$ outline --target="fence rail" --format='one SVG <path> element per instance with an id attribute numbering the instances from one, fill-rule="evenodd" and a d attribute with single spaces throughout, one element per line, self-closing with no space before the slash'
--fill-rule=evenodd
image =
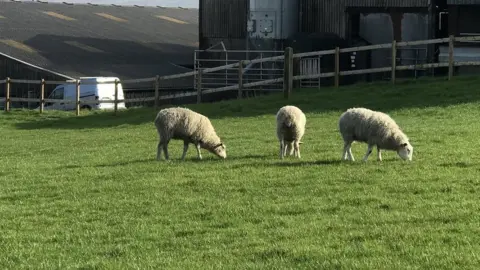
<path id="1" fill-rule="evenodd" d="M 334 77 L 335 87 L 339 87 L 339 77 L 342 76 L 391 72 L 391 81 L 395 84 L 396 76 L 396 71 L 431 68 L 448 67 L 448 79 L 452 79 L 454 67 L 463 66 L 480 66 L 480 61 L 454 61 L 453 54 L 455 42 L 463 42 L 480 41 L 480 36 L 457 37 L 451 36 L 447 38 L 401 42 L 392 41 L 391 43 L 345 48 L 337 48 L 328 50 L 293 54 L 291 47 L 286 49 L 284 55 L 248 60 L 242 60 L 231 64 L 210 68 L 206 68 L 180 74 L 125 80 L 118 80 L 107 82 L 83 83 L 79 80 L 55 81 L 16 79 L 8 78 L 0 80 L 0 85 L 5 85 L 5 111 L 10 111 L 10 105 L 12 101 L 31 102 L 40 102 L 39 111 L 43 113 L 45 102 L 60 102 L 76 105 L 76 115 L 80 115 L 80 106 L 84 104 L 115 103 L 115 114 L 118 109 L 118 104 L 124 102 L 139 102 L 154 101 L 157 110 L 160 100 L 197 96 L 197 103 L 201 102 L 202 95 L 234 90 L 238 91 L 238 98 L 242 98 L 242 89 L 279 83 L 283 83 L 284 98 L 289 98 L 292 90 L 292 82 L 297 80 L 327 78 Z M 449 47 L 448 62 L 432 63 L 397 66 L 396 59 L 397 48 L 418 45 L 435 44 L 448 43 Z M 391 49 L 391 66 L 356 70 L 340 70 L 340 54 L 344 53 L 374 50 L 377 49 Z M 335 60 L 334 71 L 307 75 L 293 75 L 293 59 L 305 57 L 333 55 Z M 284 61 L 283 76 L 278 78 L 244 83 L 243 76 L 243 69 L 246 65 L 273 61 Z M 93 84 L 108 84 L 115 83 L 115 100 L 98 100 L 90 101 L 80 100 L 80 85 Z M 144 83 L 151 82 L 155 84 L 155 97 L 124 99 L 118 99 L 118 84 L 135 83 Z M 237 69 L 238 84 L 208 89 L 202 89 L 202 75 L 226 70 Z M 161 95 L 159 85 L 161 81 L 188 77 L 195 76 L 197 90 L 185 93 Z M 58 85 L 60 84 L 76 84 L 76 100 L 44 98 L 44 85 Z M 11 84 L 42 84 L 40 98 L 32 98 L 10 97 Z"/>

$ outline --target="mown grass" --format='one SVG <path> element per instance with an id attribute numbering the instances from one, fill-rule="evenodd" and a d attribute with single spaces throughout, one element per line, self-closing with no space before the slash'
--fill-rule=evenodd
<path id="1" fill-rule="evenodd" d="M 452 83 L 442 79 L 405 82 L 392 86 L 387 83 L 365 84 L 335 89 L 307 89 L 296 91 L 288 103 L 279 95 L 244 100 L 187 106 L 209 116 L 227 146 L 228 158 L 222 161 L 204 151 L 204 160 L 198 161 L 192 146 L 184 163 L 180 161 L 182 142 L 172 141 L 169 148 L 172 161 L 155 162 L 157 135 L 152 122 L 156 112 L 151 109 L 129 109 L 116 117 L 109 113 L 90 112 L 76 118 L 72 113 L 19 111 L 0 114 L 0 167 L 0 269 L 230 269 L 288 268 L 303 269 L 478 269 L 480 265 L 480 188 L 479 125 L 480 78 L 458 77 Z M 394 117 L 411 139 L 415 149 L 413 162 L 403 162 L 392 152 L 386 152 L 380 164 L 373 154 L 368 162 L 340 162 L 342 142 L 337 130 L 339 113 L 352 106 L 362 106 L 385 111 Z M 296 104 L 308 114 L 301 161 L 290 158 L 280 162 L 275 134 L 275 112 L 285 104 Z M 367 149 L 363 144 L 354 144 L 353 153 L 358 161 Z"/>

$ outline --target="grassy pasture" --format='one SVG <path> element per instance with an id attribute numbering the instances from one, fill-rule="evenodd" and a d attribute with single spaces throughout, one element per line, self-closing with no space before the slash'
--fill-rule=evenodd
<path id="1" fill-rule="evenodd" d="M 116 117 L 109 112 L 89 112 L 78 118 L 70 112 L 48 112 L 42 115 L 32 111 L 16 111 L 0 114 L 0 230 L 0 269 L 272 269 L 480 269 L 480 139 L 480 78 L 458 77 L 453 81 L 425 79 L 412 82 L 361 84 L 347 87 L 297 90 L 287 103 L 280 94 L 252 99 L 186 106 L 209 116 L 227 146 L 228 159 L 220 160 L 203 150 L 203 161 L 197 161 L 194 147 L 190 147 L 186 161 L 181 163 L 182 141 L 172 141 L 169 147 L 171 162 L 155 162 L 157 136 L 153 123 L 156 112 L 149 108 L 126 110 Z M 360 162 L 367 145 L 355 143 L 352 150 L 357 162 L 340 162 L 343 143 L 337 131 L 338 116 L 351 106 L 362 106 L 387 112 L 397 121 L 411 139 L 414 149 L 413 162 L 404 162 L 393 152 L 383 152 L 384 162 L 377 162 L 375 152 L 366 163 Z M 307 128 L 301 149 L 302 159 L 278 160 L 278 143 L 275 136 L 275 112 L 285 104 L 298 105 L 307 115 Z"/>

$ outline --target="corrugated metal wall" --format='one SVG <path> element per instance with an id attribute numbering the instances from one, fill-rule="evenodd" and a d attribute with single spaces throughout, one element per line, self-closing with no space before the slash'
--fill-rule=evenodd
<path id="1" fill-rule="evenodd" d="M 429 5 L 430 0 L 345 0 L 345 5 L 348 7 L 428 7 Z"/>
<path id="2" fill-rule="evenodd" d="M 13 79 L 23 79 L 36 80 L 40 81 L 42 79 L 53 81 L 65 81 L 66 78 L 30 67 L 22 63 L 0 55 L 0 78 L 5 79 L 3 78 L 9 77 Z M 40 84 L 31 84 L 11 83 L 11 97 L 22 97 L 26 98 L 29 97 L 29 92 L 35 98 L 40 96 Z M 38 104 L 25 102 L 12 102 L 12 107 L 17 108 L 25 107 L 29 104 L 32 106 L 38 106 Z M 52 92 L 56 85 L 45 85 L 45 98 Z M 4 90 L 5 84 L 0 87 L 0 97 L 5 97 L 5 92 Z"/>
<path id="3" fill-rule="evenodd" d="M 199 21 L 200 19 L 200 37 L 211 38 L 246 38 L 246 33 L 247 17 L 249 6 L 249 0 L 200 0 Z"/>
<path id="4" fill-rule="evenodd" d="M 447 0 L 447 4 L 450 5 L 478 5 L 480 4 L 480 0 Z"/>
<path id="5" fill-rule="evenodd" d="M 336 34 L 344 39 L 348 22 L 348 17 L 345 12 L 345 0 L 299 0 L 300 20 L 299 31 L 304 33 L 327 32 Z"/>

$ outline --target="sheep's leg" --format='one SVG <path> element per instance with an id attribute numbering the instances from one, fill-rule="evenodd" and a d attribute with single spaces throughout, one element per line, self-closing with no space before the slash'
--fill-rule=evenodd
<path id="1" fill-rule="evenodd" d="M 161 160 L 162 144 L 162 142 L 159 142 L 157 148 L 157 158 L 156 156 L 157 161 Z"/>
<path id="2" fill-rule="evenodd" d="M 185 141 L 184 140 L 184 144 L 183 153 L 181 159 L 181 160 L 185 160 L 186 154 L 188 150 L 189 146 L 189 142 Z"/>
<path id="3" fill-rule="evenodd" d="M 296 154 L 295 152 L 294 143 L 293 141 L 289 143 L 287 149 L 288 154 L 291 156 L 291 155 L 295 155 Z"/>
<path id="4" fill-rule="evenodd" d="M 200 159 L 201 161 L 202 157 L 201 152 L 201 148 L 200 144 L 197 144 L 196 146 L 198 159 Z"/>
<path id="5" fill-rule="evenodd" d="M 286 146 L 284 141 L 284 145 L 283 149 L 284 151 L 283 152 L 283 156 L 286 157 L 287 155 L 287 151 L 289 147 L 289 142 L 287 142 Z"/>
<path id="6" fill-rule="evenodd" d="M 363 161 L 367 161 L 368 158 L 371 153 L 372 153 L 374 145 L 370 144 L 368 144 L 367 152 L 366 153 L 363 159 Z"/>
<path id="7" fill-rule="evenodd" d="M 301 158 L 300 151 L 300 146 L 298 141 L 295 141 L 294 146 L 296 157 Z"/>
<path id="8" fill-rule="evenodd" d="M 377 157 L 378 161 L 382 161 L 381 149 L 377 146 Z"/>
<path id="9" fill-rule="evenodd" d="M 279 143 L 280 144 L 280 148 L 279 153 L 280 159 L 283 159 L 284 157 L 283 153 L 284 153 L 285 142 L 284 142 L 282 138 Z"/>
<path id="10" fill-rule="evenodd" d="M 344 147 L 342 153 L 342 158 L 340 159 L 344 160 L 347 160 L 347 155 L 348 147 L 347 143 L 344 143 Z"/>
<path id="11" fill-rule="evenodd" d="M 290 143 L 287 142 L 284 147 L 284 156 L 292 155 L 290 153 L 293 149 L 292 147 L 291 149 Z"/>
<path id="12" fill-rule="evenodd" d="M 349 159 L 352 161 L 356 161 L 355 160 L 352 153 L 351 149 L 351 145 L 348 150 Z"/>
<path id="13" fill-rule="evenodd" d="M 354 161 L 354 159 L 353 155 L 351 151 L 351 146 L 352 142 L 345 142 L 344 145 L 343 155 L 342 156 L 343 160 L 349 160 Z"/>
<path id="14" fill-rule="evenodd" d="M 169 159 L 168 148 L 168 141 L 164 141 L 162 142 L 161 142 L 163 149 L 166 161 L 167 160 Z"/>

